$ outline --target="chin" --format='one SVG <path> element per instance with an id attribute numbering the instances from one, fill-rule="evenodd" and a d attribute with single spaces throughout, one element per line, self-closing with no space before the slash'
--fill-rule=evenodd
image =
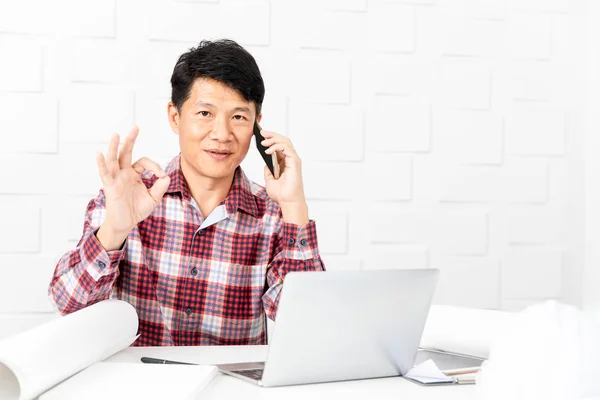
<path id="1" fill-rule="evenodd" d="M 233 175 L 238 164 L 218 164 L 210 160 L 203 160 L 204 162 L 196 166 L 196 169 L 203 175 L 210 178 L 217 179 L 221 179 L 229 177 Z"/>
<path id="2" fill-rule="evenodd" d="M 235 168 L 230 169 L 216 168 L 213 169 L 211 168 L 207 169 L 200 169 L 201 174 L 209 178 L 216 179 L 223 179 L 232 176 L 235 170 Z"/>

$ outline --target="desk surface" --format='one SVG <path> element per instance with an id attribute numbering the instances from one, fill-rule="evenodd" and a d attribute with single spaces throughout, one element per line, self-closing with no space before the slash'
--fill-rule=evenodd
<path id="1" fill-rule="evenodd" d="M 201 394 L 200 399 L 242 399 L 247 400 L 264 399 L 281 400 L 308 399 L 312 400 L 341 398 L 348 399 L 418 399 L 470 400 L 476 397 L 475 385 L 461 385 L 430 387 L 424 387 L 398 377 L 340 382 L 272 388 L 263 388 L 229 376 L 218 374 Z M 267 353 L 267 346 L 212 346 L 208 347 L 128 347 L 108 359 L 109 362 L 140 362 L 140 357 L 145 356 L 207 365 L 236 362 L 265 361 Z"/>

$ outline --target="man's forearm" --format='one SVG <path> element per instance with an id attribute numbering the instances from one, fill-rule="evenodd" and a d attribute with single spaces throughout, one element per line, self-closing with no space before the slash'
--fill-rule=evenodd
<path id="1" fill-rule="evenodd" d="M 308 211 L 308 206 L 306 202 L 301 203 L 286 203 L 280 204 L 282 212 L 284 222 L 291 223 L 295 224 L 299 226 L 304 226 L 309 222 Z"/>
<path id="2" fill-rule="evenodd" d="M 119 250 L 127 238 L 129 232 L 126 233 L 122 232 L 115 232 L 108 224 L 104 223 L 99 229 L 96 233 L 96 237 L 100 243 L 104 248 L 107 252 Z"/>

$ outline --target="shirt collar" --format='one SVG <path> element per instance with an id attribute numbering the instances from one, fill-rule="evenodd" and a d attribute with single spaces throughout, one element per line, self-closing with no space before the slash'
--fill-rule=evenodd
<path id="1" fill-rule="evenodd" d="M 221 204 L 225 205 L 228 214 L 234 214 L 239 209 L 257 218 L 259 213 L 256 198 L 252 191 L 252 185 L 250 181 L 239 166 L 235 170 L 232 186 L 226 198 Z M 170 183 L 166 193 L 180 193 L 186 201 L 191 201 L 191 195 L 186 181 L 181 168 L 180 160 L 181 154 L 179 154 L 166 166 L 165 171 L 170 177 Z"/>

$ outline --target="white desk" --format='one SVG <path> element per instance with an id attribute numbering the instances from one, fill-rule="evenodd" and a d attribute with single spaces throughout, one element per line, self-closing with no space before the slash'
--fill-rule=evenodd
<path id="1" fill-rule="evenodd" d="M 475 385 L 461 385 L 426 387 L 415 384 L 399 377 L 306 385 L 272 388 L 262 388 L 235 378 L 218 374 L 201 394 L 200 399 L 216 399 L 223 400 L 232 399 L 253 400 L 258 399 L 281 400 L 307 399 L 311 400 L 328 399 L 405 399 L 418 399 L 470 400 L 475 399 Z M 106 360 L 112 362 L 139 362 L 142 356 L 202 364 L 212 364 L 255 361 L 265 361 L 268 346 L 210 346 L 212 347 L 131 347 L 125 349 Z"/>

